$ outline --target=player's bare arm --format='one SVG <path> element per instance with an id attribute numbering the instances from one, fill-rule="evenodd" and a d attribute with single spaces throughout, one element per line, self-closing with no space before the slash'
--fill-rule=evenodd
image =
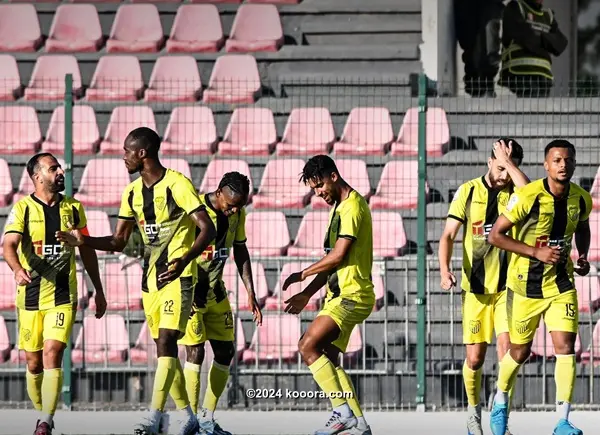
<path id="1" fill-rule="evenodd" d="M 320 272 L 313 280 L 303 291 L 296 294 L 284 301 L 287 304 L 284 310 L 284 312 L 292 314 L 299 314 L 308 303 L 312 296 L 324 286 L 327 282 L 328 272 Z"/>
<path id="2" fill-rule="evenodd" d="M 3 248 L 3 255 L 8 265 L 14 273 L 14 277 L 17 285 L 25 285 L 31 282 L 31 277 L 28 271 L 23 268 L 19 260 L 17 252 L 18 247 L 21 241 L 22 235 L 18 233 L 9 233 L 4 235 Z"/>
<path id="3" fill-rule="evenodd" d="M 134 219 L 118 219 L 114 235 L 99 237 L 92 237 L 83 235 L 79 230 L 73 229 L 68 232 L 60 231 L 56 232 L 56 236 L 57 240 L 70 246 L 75 247 L 84 245 L 96 250 L 114 252 L 122 252 L 126 245 L 132 233 L 135 223 Z"/>
<path id="4" fill-rule="evenodd" d="M 102 318 L 105 313 L 107 306 L 106 300 L 101 279 L 100 278 L 97 254 L 94 249 L 82 244 L 79 248 L 81 259 L 84 267 L 91 280 L 95 290 L 96 316 L 98 319 Z"/>
<path id="5" fill-rule="evenodd" d="M 523 173 L 511 158 L 512 148 L 512 140 L 507 145 L 502 139 L 494 144 L 493 149 L 494 155 L 498 161 L 507 171 L 512 181 L 517 188 L 527 185 L 530 181 L 527 176 Z"/>
<path id="6" fill-rule="evenodd" d="M 439 241 L 438 257 L 441 276 L 441 280 L 440 285 L 442 289 L 447 290 L 456 285 L 456 277 L 450 270 L 450 263 L 453 251 L 453 247 L 454 241 L 462 225 L 461 222 L 453 218 L 448 218 L 446 221 L 445 227 Z"/>
<path id="7" fill-rule="evenodd" d="M 249 252 L 245 243 L 234 243 L 233 248 L 235 261 L 240 277 L 241 277 L 248 294 L 248 301 L 250 309 L 253 314 L 253 320 L 258 326 L 262 325 L 262 313 L 256 297 L 253 280 L 251 262 Z"/>
<path id="8" fill-rule="evenodd" d="M 575 241 L 577 250 L 579 253 L 579 257 L 574 271 L 581 276 L 586 276 L 590 270 L 590 266 L 587 257 L 590 245 L 591 235 L 589 223 L 589 219 L 579 223 L 575 233 Z"/>
<path id="9" fill-rule="evenodd" d="M 559 262 L 561 257 L 561 249 L 557 246 L 546 246 L 539 248 L 528 245 L 505 234 L 515 225 L 510 220 L 503 215 L 501 215 L 494 224 L 488 238 L 488 243 L 501 249 L 524 256 L 535 258 L 540 261 L 547 264 L 555 264 Z"/>

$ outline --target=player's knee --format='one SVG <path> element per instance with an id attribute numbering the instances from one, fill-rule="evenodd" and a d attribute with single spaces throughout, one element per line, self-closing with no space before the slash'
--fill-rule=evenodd
<path id="1" fill-rule="evenodd" d="M 304 335 L 300 340 L 298 344 L 298 348 L 301 355 L 305 363 L 309 365 L 314 361 L 315 357 L 318 353 L 315 341 L 310 338 L 310 336 Z"/>
<path id="2" fill-rule="evenodd" d="M 555 354 L 560 355 L 571 355 L 575 354 L 575 345 L 574 343 L 566 342 L 562 342 L 554 345 L 555 349 Z"/>
<path id="3" fill-rule="evenodd" d="M 158 357 L 171 357 L 176 358 L 178 354 L 178 348 L 177 341 L 180 335 L 180 332 L 176 330 L 160 329 L 159 334 L 158 340 L 156 341 L 157 349 L 157 353 Z"/>
<path id="4" fill-rule="evenodd" d="M 223 343 L 213 349 L 214 351 L 214 360 L 218 363 L 225 366 L 229 366 L 234 356 L 235 352 L 234 344 L 231 342 L 226 342 L 228 343 Z"/>
<path id="5" fill-rule="evenodd" d="M 27 368 L 30 373 L 35 374 L 39 374 L 43 372 L 43 365 L 42 352 L 27 352 L 26 356 Z"/>
<path id="6" fill-rule="evenodd" d="M 65 344 L 57 341 L 46 341 L 43 351 L 43 366 L 47 369 L 51 369 L 61 367 L 63 354 L 65 348 Z"/>
<path id="7" fill-rule="evenodd" d="M 202 365 L 204 359 L 205 353 L 204 343 L 193 346 L 186 346 L 186 361 L 190 363 L 198 365 Z"/>
<path id="8" fill-rule="evenodd" d="M 522 364 L 526 361 L 530 354 L 530 345 L 511 345 L 510 353 L 514 361 L 518 363 L 518 364 Z"/>
<path id="9" fill-rule="evenodd" d="M 472 370 L 478 370 L 483 366 L 485 358 L 485 353 L 472 353 L 474 354 L 467 355 L 466 362 L 467 360 L 467 366 Z"/>

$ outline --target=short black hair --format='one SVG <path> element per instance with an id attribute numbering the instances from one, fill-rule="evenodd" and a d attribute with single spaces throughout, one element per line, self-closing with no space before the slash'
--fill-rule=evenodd
<path id="1" fill-rule="evenodd" d="M 131 131 L 127 136 L 126 140 L 133 141 L 141 148 L 146 150 L 147 153 L 150 158 L 158 158 L 159 151 L 161 142 L 160 136 L 153 130 L 147 127 L 140 127 Z"/>
<path id="2" fill-rule="evenodd" d="M 563 139 L 555 139 L 546 145 L 544 152 L 544 157 L 548 157 L 547 156 L 549 152 L 552 148 L 564 148 L 569 149 L 572 151 L 573 155 L 577 155 L 576 154 L 575 146 L 572 143 L 567 140 Z"/>
<path id="3" fill-rule="evenodd" d="M 311 180 L 316 181 L 328 177 L 334 172 L 339 175 L 338 169 L 333 159 L 326 155 L 316 155 L 309 159 L 306 163 L 300 176 L 300 181 L 306 184 Z"/>
<path id="4" fill-rule="evenodd" d="M 497 140 L 497 142 L 503 141 L 507 147 L 511 141 L 512 143 L 512 150 L 510 155 L 511 159 L 519 163 L 520 164 L 523 160 L 524 156 L 524 152 L 522 147 L 515 139 L 507 137 L 502 137 Z M 491 154 L 491 158 L 494 159 L 496 158 L 492 148 Z"/>
<path id="5" fill-rule="evenodd" d="M 39 162 L 42 158 L 46 157 L 50 157 L 55 158 L 53 154 L 47 152 L 43 152 L 37 154 L 30 158 L 26 166 L 29 176 L 32 177 L 35 173 L 39 171 L 40 167 L 40 163 Z"/>
<path id="6" fill-rule="evenodd" d="M 229 187 L 234 193 L 245 196 L 249 195 L 250 186 L 250 182 L 247 176 L 236 171 L 229 172 L 224 174 L 218 186 L 219 189 L 223 189 L 225 187 Z"/>

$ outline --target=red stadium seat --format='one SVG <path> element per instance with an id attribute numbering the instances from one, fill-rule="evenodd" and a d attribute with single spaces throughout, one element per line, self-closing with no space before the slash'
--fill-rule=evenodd
<path id="1" fill-rule="evenodd" d="M 239 172 L 249 178 L 250 184 L 250 192 L 252 193 L 254 188 L 249 166 L 245 160 L 229 159 L 214 159 L 209 162 L 207 167 L 201 184 L 199 190 L 200 193 L 207 193 L 212 192 L 217 189 L 223 175 L 229 172 Z"/>
<path id="2" fill-rule="evenodd" d="M 17 192 L 13 195 L 12 202 L 15 203 L 19 200 L 26 196 L 30 195 L 34 191 L 34 187 L 31 178 L 28 173 L 26 168 L 24 168 L 20 180 L 17 190 Z M 60 158 L 56 158 L 63 169 L 64 169 L 65 165 L 64 164 L 64 160 Z"/>
<path id="3" fill-rule="evenodd" d="M 90 159 L 84 169 L 78 192 L 73 196 L 85 206 L 102 207 L 120 207 L 122 192 L 130 182 L 130 178 L 122 159 L 117 158 L 113 159 Z"/>
<path id="4" fill-rule="evenodd" d="M 270 51 L 276 51 L 280 48 L 284 41 L 283 30 L 280 17 L 276 6 L 271 4 L 243 4 L 238 9 L 232 27 L 230 34 L 225 46 L 227 52 L 247 52 Z"/>
<path id="5" fill-rule="evenodd" d="M 303 169 L 305 162 L 300 159 L 271 159 L 266 165 L 258 192 L 253 198 L 253 206 L 255 209 L 266 208 L 302 208 L 306 206 L 310 198 L 311 190 L 308 186 L 298 181 L 299 175 Z"/>
<path id="6" fill-rule="evenodd" d="M 249 310 L 247 291 L 239 274 L 236 265 L 234 261 L 228 261 L 224 269 L 223 278 L 228 294 L 231 306 L 234 312 L 245 311 Z M 252 262 L 251 266 L 256 298 L 260 305 L 268 296 L 269 292 L 266 276 L 263 264 L 258 262 Z"/>
<path id="7" fill-rule="evenodd" d="M 288 256 L 293 257 L 322 257 L 324 254 L 324 241 L 329 221 L 329 213 L 325 211 L 309 211 L 304 216 L 298 229 L 297 235 L 293 244 L 288 250 Z"/>
<path id="8" fill-rule="evenodd" d="M 267 362 L 276 363 L 281 360 L 285 362 L 295 362 L 298 354 L 298 344 L 301 334 L 301 329 L 300 318 L 286 314 L 268 314 L 263 317 L 263 326 L 255 329 L 249 348 L 244 351 L 242 359 L 245 364 L 251 364 L 257 362 Z"/>
<path id="9" fill-rule="evenodd" d="M 207 103 L 253 103 L 261 88 L 260 78 L 257 63 L 253 56 L 245 54 L 228 54 L 219 57 L 216 61 L 210 77 L 208 87 L 204 92 L 203 101 Z"/>
<path id="10" fill-rule="evenodd" d="M 164 36 L 159 14 L 157 7 L 153 4 L 126 4 L 119 6 L 110 33 L 109 38 L 106 44 L 107 52 L 112 53 L 129 53 L 156 52 L 160 50 L 164 40 Z"/>
<path id="11" fill-rule="evenodd" d="M 450 134 L 445 109 L 434 107 L 430 107 L 427 112 L 426 117 L 426 148 L 428 156 L 434 156 L 438 157 L 443 155 L 443 146 L 448 144 L 450 140 Z M 393 156 L 418 156 L 418 108 L 410 108 L 406 113 L 401 127 L 399 133 L 397 141 L 392 144 L 390 154 Z"/>
<path id="12" fill-rule="evenodd" d="M 105 262 L 103 268 L 101 268 L 101 279 L 104 285 L 104 289 L 106 297 L 108 310 L 142 310 L 142 296 L 141 285 L 143 272 L 142 268 L 138 262 L 133 262 L 123 269 L 121 262 Z M 89 308 L 93 312 L 96 308 L 95 303 L 95 299 L 91 298 Z M 104 235 L 111 235 L 110 231 Z M 92 233 L 90 228 L 90 235 Z"/>
<path id="13" fill-rule="evenodd" d="M 531 358 L 551 358 L 556 356 L 551 334 L 548 330 L 543 320 L 540 320 L 540 322 L 531 346 Z M 582 351 L 581 346 L 580 334 L 577 334 L 575 345 L 575 353 L 578 358 L 581 354 Z"/>
<path id="14" fill-rule="evenodd" d="M 0 315 L 0 362 L 5 362 L 9 358 L 11 350 L 11 345 L 9 336 L 8 331 L 4 317 Z"/>
<path id="15" fill-rule="evenodd" d="M 234 110 L 222 141 L 218 146 L 218 151 L 219 155 L 234 156 L 244 155 L 261 156 L 265 156 L 269 154 L 270 148 L 277 142 L 277 133 L 272 111 L 266 108 L 250 107 L 242 107 Z"/>
<path id="16" fill-rule="evenodd" d="M 246 232 L 248 239 L 247 246 L 251 256 L 281 256 L 286 254 L 290 241 L 290 236 L 285 215 L 282 211 L 255 211 L 248 213 L 246 220 Z"/>
<path id="17" fill-rule="evenodd" d="M 193 102 L 201 97 L 202 89 L 202 85 L 196 61 L 192 56 L 164 56 L 157 59 L 151 75 L 148 87 L 145 92 L 145 101 L 150 102 Z"/>
<path id="18" fill-rule="evenodd" d="M 336 159 L 335 163 L 342 177 L 359 193 L 368 200 L 371 192 L 371 188 L 366 163 L 363 159 Z M 316 195 L 313 195 L 310 202 L 312 209 L 325 209 L 329 208 L 326 202 L 320 197 Z"/>
<path id="19" fill-rule="evenodd" d="M 335 140 L 335 133 L 330 113 L 328 109 L 322 107 L 316 108 L 296 108 L 291 110 L 281 141 L 276 147 L 276 154 L 279 156 L 287 156 L 325 154 L 329 153 L 329 147 Z"/>
<path id="20" fill-rule="evenodd" d="M 0 54 L 0 101 L 12 101 L 19 97 L 21 90 L 21 81 L 16 60 L 12 55 L 8 55 Z"/>
<path id="21" fill-rule="evenodd" d="M 395 257 L 399 255 L 399 250 L 406 245 L 407 241 L 406 234 L 404 228 L 402 217 L 400 213 L 394 212 L 380 211 L 372 213 L 373 229 L 373 252 L 375 256 L 388 257 Z"/>
<path id="22" fill-rule="evenodd" d="M 411 209 L 416 208 L 418 196 L 418 161 L 390 161 L 384 166 L 378 186 L 374 195 L 369 199 L 370 209 Z"/>
<path id="23" fill-rule="evenodd" d="M 0 7 L 0 52 L 33 52 L 37 51 L 43 41 L 37 14 L 33 4 L 2 4 Z"/>
<path id="24" fill-rule="evenodd" d="M 97 319 L 92 315 L 84 317 L 83 326 L 80 330 L 71 354 L 73 363 L 80 363 L 85 362 L 89 364 L 108 363 L 116 363 L 125 361 L 129 347 L 129 340 L 124 318 L 120 315 L 114 314 L 107 314 L 101 319 Z"/>
<path id="25" fill-rule="evenodd" d="M 108 55 L 100 58 L 97 65 L 89 87 L 86 91 L 85 101 L 137 101 L 143 92 L 144 86 L 140 65 L 137 56 L 117 55 Z"/>
<path id="26" fill-rule="evenodd" d="M 119 106 L 114 109 L 111 115 L 103 140 L 100 145 L 100 153 L 106 155 L 122 154 L 124 141 L 128 134 L 134 129 L 140 127 L 147 127 L 156 131 L 156 125 L 153 111 L 150 107 L 139 105 L 137 106 Z"/>
<path id="27" fill-rule="evenodd" d="M 35 107 L 19 105 L 20 106 L 0 106 L 0 153 L 5 154 L 21 154 L 30 155 L 35 153 L 42 141 L 42 137 Z"/>
<path id="28" fill-rule="evenodd" d="M 217 135 L 215 123 L 212 111 L 208 107 L 194 106 L 181 106 L 173 109 L 165 133 L 160 150 L 163 155 L 184 155 L 188 154 L 197 155 L 209 155 L 217 141 Z"/>
<path id="29" fill-rule="evenodd" d="M 57 7 L 52 23 L 48 38 L 45 44 L 45 52 L 95 52 L 99 50 L 103 42 L 103 37 L 99 17 L 95 6 L 91 4 L 62 4 Z"/>
<path id="30" fill-rule="evenodd" d="M 581 360 L 583 364 L 592 364 L 595 366 L 599 364 L 600 360 L 600 321 L 597 321 L 592 332 L 591 341 L 587 349 L 581 353 Z"/>
<path id="31" fill-rule="evenodd" d="M 16 285 L 14 277 L 14 274 L 6 262 L 4 260 L 0 262 L 0 310 L 10 310 L 14 309 L 15 305 L 16 295 Z"/>
<path id="32" fill-rule="evenodd" d="M 89 154 L 94 152 L 100 140 L 100 134 L 98 128 L 94 110 L 91 106 L 83 105 L 75 105 L 72 109 L 72 140 L 73 152 L 76 154 Z M 64 135 L 65 131 L 64 118 L 64 106 L 58 106 L 53 112 L 46 135 L 46 139 L 42 144 L 42 150 L 60 155 L 64 154 Z"/>
<path id="33" fill-rule="evenodd" d="M 389 109 L 382 107 L 358 107 L 351 110 L 344 128 L 340 141 L 334 144 L 333 148 L 335 156 L 346 155 L 383 155 L 386 146 L 394 140 L 394 136 Z"/>
<path id="34" fill-rule="evenodd" d="M 284 293 L 281 289 L 286 279 L 293 273 L 299 272 L 310 266 L 313 262 L 293 262 L 291 263 L 285 263 L 282 268 L 279 278 L 275 287 L 274 294 L 266 299 L 265 304 L 265 310 L 269 310 L 284 311 L 286 304 L 284 302 L 294 295 L 303 291 L 310 283 L 313 279 L 308 279 L 300 283 L 292 284 Z M 312 296 L 303 310 L 314 311 L 318 310 L 320 301 L 326 295 L 326 289 L 324 286 Z"/>
<path id="35" fill-rule="evenodd" d="M 191 180 L 192 176 L 190 166 L 187 160 L 183 159 L 171 158 L 166 159 L 162 159 L 161 162 L 163 165 L 165 167 L 179 172 Z"/>
<path id="36" fill-rule="evenodd" d="M 69 74 L 73 74 L 73 89 L 76 93 L 81 87 L 81 77 L 79 67 L 76 58 L 72 55 L 42 55 L 38 57 L 24 95 L 24 100 L 60 100 L 64 99 L 65 89 L 65 75 Z"/>
<path id="37" fill-rule="evenodd" d="M 183 53 L 218 52 L 224 44 L 224 37 L 219 12 L 216 6 L 211 4 L 199 5 L 184 4 L 179 7 L 173 23 L 170 36 L 166 43 L 166 50 L 170 53 Z"/>
<path id="38" fill-rule="evenodd" d="M 575 288 L 577 289 L 578 297 L 578 306 L 579 312 L 593 313 L 600 308 L 600 279 L 597 274 L 598 272 L 595 266 L 591 265 L 589 274 L 586 276 L 580 276 L 575 273 Z"/>

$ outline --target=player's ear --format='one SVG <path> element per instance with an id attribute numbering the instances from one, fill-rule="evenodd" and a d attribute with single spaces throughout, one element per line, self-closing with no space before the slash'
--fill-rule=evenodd
<path id="1" fill-rule="evenodd" d="M 488 168 L 491 169 L 492 167 L 493 160 L 490 156 L 488 159 L 487 165 L 488 163 Z"/>
<path id="2" fill-rule="evenodd" d="M 548 164 L 546 160 L 544 160 L 544 168 L 547 172 L 549 168 L 548 165 Z"/>

